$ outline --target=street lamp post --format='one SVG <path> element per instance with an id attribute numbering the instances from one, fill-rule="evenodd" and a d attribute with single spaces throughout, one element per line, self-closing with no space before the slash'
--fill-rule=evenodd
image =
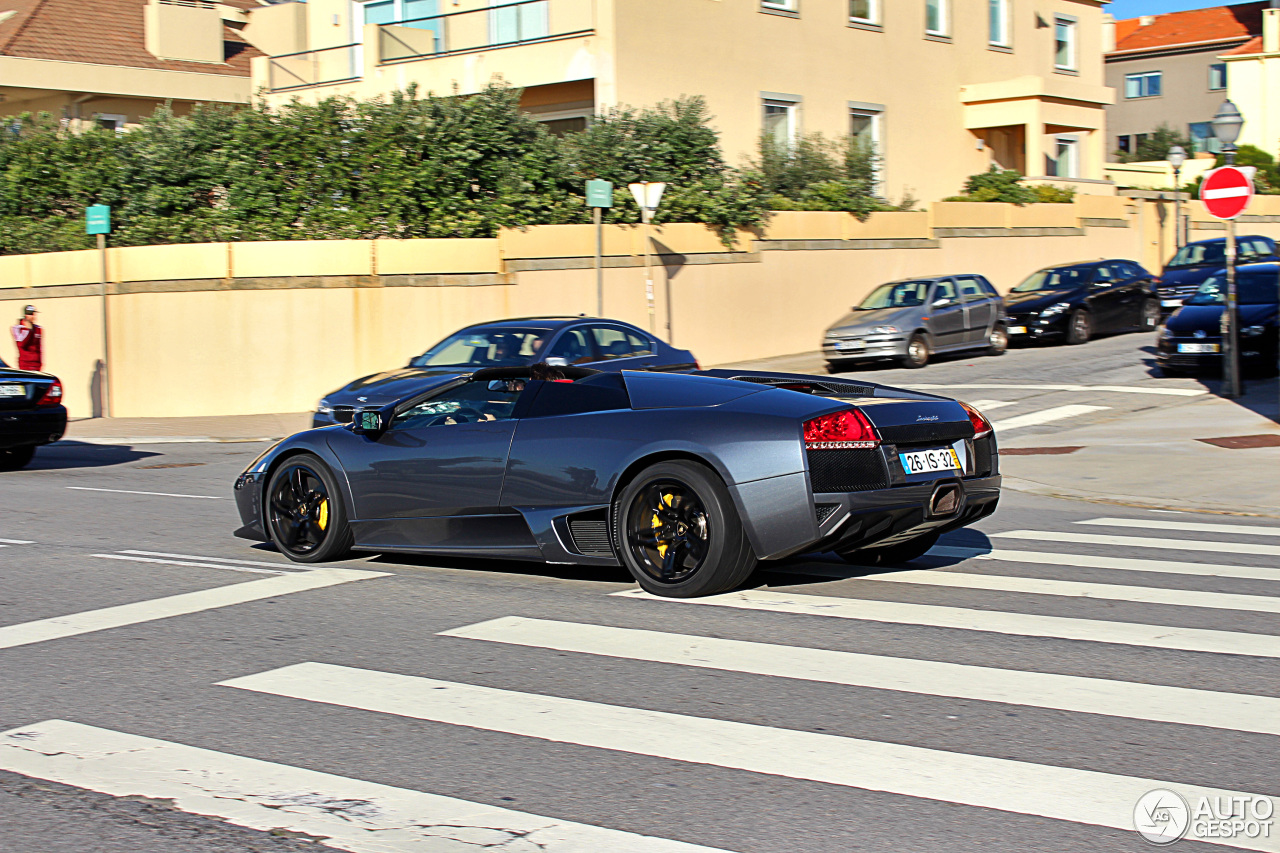
<path id="1" fill-rule="evenodd" d="M 1242 395 L 1239 358 L 1238 315 L 1236 277 L 1236 236 L 1234 219 L 1227 219 L 1226 263 L 1227 292 L 1225 309 L 1222 318 L 1222 329 L 1224 345 L 1224 378 L 1226 386 L 1225 396 L 1236 399 Z M 1229 98 L 1220 107 L 1212 122 L 1216 136 L 1222 143 L 1222 151 L 1227 165 L 1234 165 L 1237 148 L 1235 144 L 1244 123 L 1243 115 Z"/>
<path id="2" fill-rule="evenodd" d="M 1182 166 L 1188 158 L 1187 152 L 1180 146 L 1172 146 L 1167 155 L 1167 161 L 1171 164 L 1174 174 L 1175 204 L 1175 249 L 1181 249 L 1184 244 L 1183 224 L 1180 201 L 1181 197 L 1181 189 L 1180 172 Z"/>
<path id="3" fill-rule="evenodd" d="M 648 306 L 650 330 L 656 333 L 655 305 L 651 258 L 651 224 L 653 215 L 660 203 L 666 184 L 659 182 L 637 182 L 628 185 L 641 211 L 642 222 L 644 227 L 644 261 L 646 292 Z M 668 292 L 668 308 L 667 337 L 671 341 L 671 306 Z"/>

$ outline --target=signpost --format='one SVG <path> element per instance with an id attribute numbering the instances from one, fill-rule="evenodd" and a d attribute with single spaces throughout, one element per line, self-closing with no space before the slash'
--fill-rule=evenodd
<path id="1" fill-rule="evenodd" d="M 644 241 L 645 251 L 644 260 L 646 291 L 649 313 L 650 330 L 656 332 L 654 291 L 651 270 L 651 223 L 653 214 L 659 206 L 666 184 L 659 182 L 640 182 L 629 184 L 629 188 L 641 210 L 642 220 L 644 224 Z M 671 312 L 670 299 L 668 299 L 667 339 L 671 341 Z"/>
<path id="2" fill-rule="evenodd" d="M 602 209 L 612 207 L 613 184 L 609 181 L 594 179 L 586 181 L 586 204 L 593 209 L 593 221 L 596 231 L 595 262 L 597 289 L 597 317 L 603 317 L 603 286 L 602 253 L 603 234 L 602 227 Z"/>
<path id="3" fill-rule="evenodd" d="M 1226 221 L 1227 232 L 1226 245 L 1226 268 L 1227 290 L 1222 322 L 1224 377 L 1227 386 L 1225 396 L 1235 398 L 1242 396 L 1239 356 L 1238 315 L 1236 279 L 1236 246 L 1235 219 L 1247 209 L 1254 195 L 1253 168 L 1228 165 L 1210 171 L 1206 174 L 1200 189 L 1200 198 L 1210 215 Z"/>
<path id="4" fill-rule="evenodd" d="M 110 206 L 102 204 L 96 204 L 86 208 L 86 234 L 96 236 L 100 262 L 101 306 L 103 345 L 103 352 L 101 374 L 101 394 L 102 416 L 110 418 L 111 414 L 109 371 L 110 356 L 109 341 L 109 327 L 107 293 L 107 266 L 105 237 L 111 230 Z"/>

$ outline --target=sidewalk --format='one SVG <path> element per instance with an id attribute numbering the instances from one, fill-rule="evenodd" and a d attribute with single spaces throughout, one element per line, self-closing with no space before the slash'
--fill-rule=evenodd
<path id="1" fill-rule="evenodd" d="M 220 443 L 275 440 L 309 428 L 311 423 L 311 412 L 306 413 L 178 418 L 93 418 L 71 419 L 64 440 L 92 444 L 133 445 L 168 443 Z"/>
<path id="2" fill-rule="evenodd" d="M 1006 488 L 1044 495 L 1159 509 L 1280 517 L 1280 424 L 1277 419 L 1275 379 L 1265 383 L 1250 383 L 1248 395 L 1240 403 L 1210 395 L 1182 405 L 1126 415 L 1123 419 L 1056 431 L 1049 435 L 1014 437 L 1001 441 L 1001 467 Z M 1245 436 L 1264 436 L 1258 443 L 1275 442 L 1278 446 L 1220 447 L 1202 440 Z M 1006 450 L 1080 447 L 1077 451 L 1056 455 L 1014 455 Z"/>

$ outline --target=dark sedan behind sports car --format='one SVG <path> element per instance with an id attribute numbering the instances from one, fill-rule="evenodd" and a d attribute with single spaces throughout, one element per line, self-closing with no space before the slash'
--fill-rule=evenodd
<path id="1" fill-rule="evenodd" d="M 1010 341 L 1029 340 L 1064 340 L 1069 344 L 1080 344 L 1089 340 L 1094 334 L 1156 328 L 1159 320 L 1159 304 L 1154 291 L 1153 276 L 1137 263 L 1125 260 L 1105 260 L 1050 267 L 1034 273 L 1005 296 L 1006 326 Z"/>
<path id="2" fill-rule="evenodd" d="M 59 440 L 66 431 L 68 412 L 62 404 L 63 390 L 60 381 L 52 374 L 13 369 L 0 360 L 0 470 L 13 470 L 24 467 L 33 457 L 36 447 Z"/>
<path id="3" fill-rule="evenodd" d="M 1157 283 L 1157 291 L 1161 301 L 1162 319 L 1182 305 L 1184 300 L 1194 295 L 1209 277 L 1224 270 L 1226 238 L 1214 238 L 1190 243 L 1180 249 L 1165 267 Z M 1251 235 L 1237 238 L 1237 261 L 1242 264 L 1263 262 L 1276 260 L 1276 243 L 1268 237 Z"/>
<path id="4" fill-rule="evenodd" d="M 993 513 L 1001 490 L 994 432 L 982 414 L 952 399 L 878 385 L 799 375 L 710 371 L 693 374 L 596 371 L 566 367 L 567 380 L 535 381 L 526 367 L 460 373 L 431 391 L 361 410 L 351 425 L 304 431 L 281 442 L 253 462 L 236 481 L 235 494 L 246 538 L 271 540 L 289 559 L 310 563 L 341 558 L 350 550 L 485 556 L 599 566 L 625 566 L 648 593 L 674 597 L 709 595 L 744 584 L 759 563 L 804 552 L 831 551 L 856 563 L 901 562 L 923 555 L 942 535 Z"/>
<path id="5" fill-rule="evenodd" d="M 1196 370 L 1222 370 L 1222 339 L 1221 326 L 1226 283 L 1225 271 L 1207 279 L 1198 292 L 1189 298 L 1168 320 L 1157 340 L 1157 364 L 1167 373 Z M 1277 367 L 1277 316 L 1280 303 L 1280 263 L 1264 263 L 1237 267 L 1237 308 L 1239 319 L 1240 362 L 1243 368 L 1270 372 Z"/>
<path id="6" fill-rule="evenodd" d="M 682 371 L 698 369 L 698 362 L 691 351 L 677 349 L 631 324 L 598 318 L 549 316 L 518 318 L 473 325 L 458 331 L 410 361 L 406 367 L 365 376 L 323 397 L 313 416 L 313 427 L 350 422 L 353 412 L 374 398 L 401 398 L 431 388 L 441 376 L 491 367 L 516 367 L 543 361 L 556 366 L 580 366 L 609 371 L 632 370 Z"/>

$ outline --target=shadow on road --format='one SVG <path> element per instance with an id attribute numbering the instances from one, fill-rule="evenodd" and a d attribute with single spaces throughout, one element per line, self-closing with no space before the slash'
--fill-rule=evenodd
<path id="1" fill-rule="evenodd" d="M 51 470 L 108 467 L 125 464 L 160 455 L 158 452 L 139 450 L 126 445 L 89 444 L 72 441 L 62 441 L 37 448 L 34 458 L 23 470 Z"/>
<path id="2" fill-rule="evenodd" d="M 380 554 L 368 561 L 368 565 L 382 565 L 412 567 L 448 568 L 489 573 L 496 575 L 519 575 L 591 582 L 626 583 L 633 581 L 626 568 L 550 564 L 537 561 L 523 561 L 473 557 L 451 557 L 430 555 Z"/>
<path id="3" fill-rule="evenodd" d="M 1277 402 L 1280 392 L 1280 382 L 1277 378 L 1275 368 L 1265 369 L 1246 369 L 1242 375 L 1243 396 L 1232 401 L 1238 405 L 1258 415 L 1280 423 L 1280 407 Z M 1144 346 L 1140 351 L 1150 356 L 1142 358 L 1148 374 L 1154 378 L 1180 376 L 1195 380 L 1214 396 L 1223 397 L 1224 381 L 1220 373 L 1209 369 L 1183 371 L 1176 373 L 1171 373 L 1160 368 L 1154 356 L 1156 351 L 1155 346 Z"/>
<path id="4" fill-rule="evenodd" d="M 833 580 L 854 579 L 903 571 L 946 568 L 963 562 L 967 557 L 942 556 L 930 554 L 912 561 L 898 564 L 867 565 L 849 562 L 832 553 L 802 555 L 782 561 L 761 563 L 760 567 L 747 586 L 751 588 L 766 586 L 795 586 L 829 582 Z M 966 528 L 946 536 L 939 545 L 967 549 L 977 552 L 988 552 L 995 548 L 984 533 Z"/>

